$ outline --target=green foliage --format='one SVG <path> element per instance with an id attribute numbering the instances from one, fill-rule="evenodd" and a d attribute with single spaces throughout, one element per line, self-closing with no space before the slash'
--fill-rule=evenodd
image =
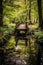
<path id="1" fill-rule="evenodd" d="M 43 36 L 43 31 L 37 30 L 39 31 L 35 32 L 35 34 L 38 38 L 39 37 Z"/>
<path id="2" fill-rule="evenodd" d="M 29 19 L 26 20 L 27 15 L 28 17 L 30 16 L 28 15 L 27 14 L 27 10 L 29 10 L 29 7 L 30 3 L 29 5 L 30 1 L 28 0 L 18 0 L 20 1 L 16 0 L 11 0 L 13 1 L 9 0 L 10 1 L 6 0 L 8 1 L 5 0 L 3 3 L 3 12 L 4 18 L 3 19 L 4 23 L 8 24 L 5 22 L 7 22 L 11 23 L 13 19 L 14 21 L 14 18 L 16 22 L 16 18 L 19 22 L 24 22 L 28 20 Z M 37 4 L 37 0 L 35 1 L 31 1 L 31 19 L 33 23 L 35 19 L 36 22 L 38 18 L 38 13 Z M 34 15 L 34 13 L 35 13 L 35 14 Z"/>
<path id="3" fill-rule="evenodd" d="M 43 31 L 37 31 L 39 32 L 35 32 L 35 35 L 37 44 L 39 44 L 39 46 L 43 47 Z"/>

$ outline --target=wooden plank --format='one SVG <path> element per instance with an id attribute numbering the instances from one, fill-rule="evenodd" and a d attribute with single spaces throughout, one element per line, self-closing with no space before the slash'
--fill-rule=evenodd
<path id="1" fill-rule="evenodd" d="M 26 25 L 24 24 L 20 24 L 17 29 L 26 29 Z"/>

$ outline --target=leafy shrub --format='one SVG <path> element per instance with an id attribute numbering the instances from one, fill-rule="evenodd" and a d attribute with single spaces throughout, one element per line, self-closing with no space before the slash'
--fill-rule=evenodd
<path id="1" fill-rule="evenodd" d="M 43 46 L 43 31 L 37 31 L 39 32 L 35 32 L 36 42 L 37 43 L 41 46 Z"/>
<path id="2" fill-rule="evenodd" d="M 37 40 L 37 43 L 41 45 L 42 47 L 43 45 L 43 36 L 39 36 Z"/>

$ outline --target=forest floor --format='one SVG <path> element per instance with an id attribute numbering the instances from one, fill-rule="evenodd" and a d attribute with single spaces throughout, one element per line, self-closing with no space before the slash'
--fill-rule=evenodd
<path id="1" fill-rule="evenodd" d="M 37 45 L 34 44 L 34 38 L 30 37 L 31 38 L 31 47 L 29 47 L 29 42 L 28 42 L 28 46 L 25 46 L 25 41 L 24 40 L 21 41 L 21 40 L 19 40 L 17 46 L 14 45 L 17 43 L 15 42 L 14 36 L 11 37 L 8 44 L 7 44 L 7 46 L 6 46 L 6 51 L 5 51 L 6 52 L 5 65 L 28 65 L 27 62 L 30 62 L 30 61 L 28 61 L 28 58 L 29 58 L 30 54 L 33 55 L 35 57 L 35 55 L 37 50 L 36 48 L 37 48 Z M 34 55 L 33 54 L 34 54 Z"/>
<path id="2" fill-rule="evenodd" d="M 13 56 L 9 58 L 8 56 L 9 59 L 5 61 L 7 62 L 4 64 L 6 64 L 9 65 L 7 64 L 12 65 L 26 65 L 27 63 L 24 58 L 27 58 L 24 56 L 28 56 L 25 54 L 20 54 L 17 52 L 13 52 Z"/>

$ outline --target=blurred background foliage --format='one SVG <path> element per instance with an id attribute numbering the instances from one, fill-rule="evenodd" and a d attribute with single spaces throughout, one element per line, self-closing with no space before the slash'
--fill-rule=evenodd
<path id="1" fill-rule="evenodd" d="M 30 4 L 29 3 L 30 1 L 29 0 L 20 0 L 18 1 L 18 0 L 16 0 L 14 1 L 14 0 L 11 1 L 11 0 L 7 1 L 6 0 L 3 2 L 3 15 L 4 15 L 4 18 L 3 18 L 4 24 L 9 24 L 9 23 L 12 23 L 13 20 L 15 22 L 15 21 L 25 22 L 25 21 L 28 21 L 29 22 L 28 19 L 29 18 L 29 15 L 27 15 L 27 13 L 28 11 L 27 10 L 29 10 L 30 8 L 29 6 L 30 6 Z M 38 22 L 38 7 L 37 7 L 37 0 L 35 1 L 35 0 L 31 1 L 31 20 L 33 23 L 34 21 L 36 22 L 37 21 Z M 27 17 L 27 20 L 26 20 L 26 17 Z M 8 23 L 8 22 L 10 22 Z M 6 22 L 7 22 L 7 23 Z"/>

